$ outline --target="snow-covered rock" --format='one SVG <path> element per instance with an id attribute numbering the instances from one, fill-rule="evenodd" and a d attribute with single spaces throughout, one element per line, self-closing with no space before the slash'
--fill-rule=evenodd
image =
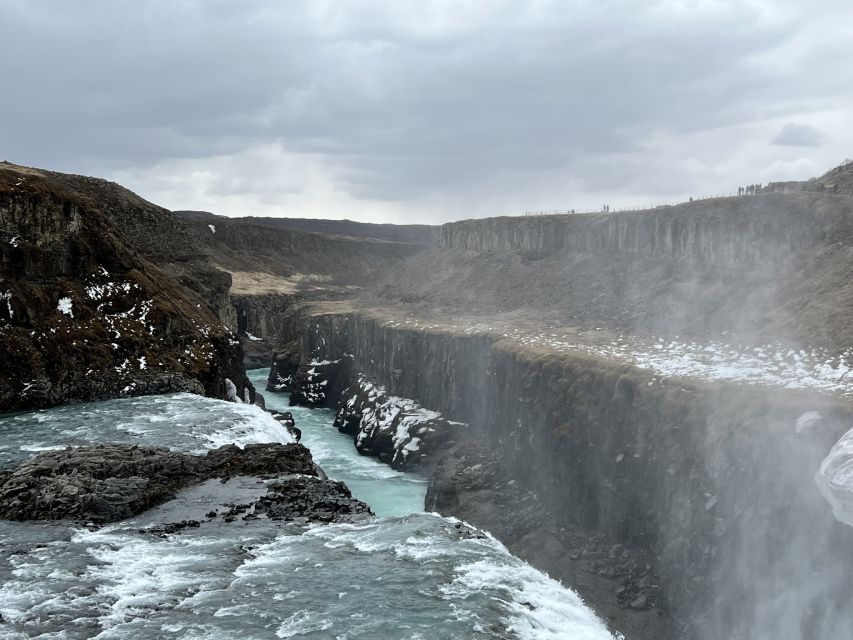
<path id="1" fill-rule="evenodd" d="M 359 376 L 357 384 L 345 390 L 334 424 L 342 432 L 353 435 L 357 449 L 362 453 L 375 456 L 397 469 L 408 469 L 419 465 L 439 447 L 450 440 L 455 429 L 464 426 L 460 423 L 448 421 L 440 413 L 425 408 L 412 399 L 388 395 L 385 388 L 372 382 L 364 376 Z"/>

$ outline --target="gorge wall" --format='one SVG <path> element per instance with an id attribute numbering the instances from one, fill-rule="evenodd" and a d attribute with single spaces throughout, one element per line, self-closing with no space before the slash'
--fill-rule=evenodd
<path id="1" fill-rule="evenodd" d="M 453 420 L 467 423 L 433 472 L 427 507 L 464 519 L 495 533 L 512 551 L 572 584 L 614 627 L 634 637 L 769 638 L 834 637 L 853 623 L 853 615 L 843 598 L 853 584 L 853 530 L 837 522 L 813 482 L 814 473 L 834 441 L 853 424 L 853 406 L 826 396 L 761 387 L 661 378 L 653 373 L 581 354 L 556 354 L 521 346 L 493 335 L 468 335 L 402 327 L 371 313 L 328 313 L 304 317 L 302 350 L 305 357 L 336 359 L 351 356 L 353 369 L 386 386 L 390 394 L 413 398 Z M 613 559 L 590 563 L 590 538 L 628 558 L 648 560 L 651 570 L 634 574 L 613 569 Z M 460 482 L 458 457 L 479 461 L 484 481 Z M 651 608 L 667 613 L 658 625 L 636 611 Z M 821 414 L 804 429 L 797 428 L 811 411 Z M 606 576 L 585 579 L 583 573 L 601 573 Z"/>
<path id="2" fill-rule="evenodd" d="M 464 221 L 445 224 L 441 232 L 441 247 L 481 252 L 527 252 L 531 254 L 574 251 L 591 251 L 608 253 L 633 252 L 677 258 L 683 256 L 698 260 L 730 262 L 746 262 L 803 248 L 849 241 L 853 233 L 853 200 L 848 196 L 810 193 L 772 194 L 704 200 L 650 210 L 595 214 L 511 217 Z"/>
<path id="3" fill-rule="evenodd" d="M 174 222 L 169 213 L 106 181 L 21 167 L 5 163 L 0 169 L 0 410 L 52 405 L 71 400 L 93 400 L 125 395 L 190 390 L 224 398 L 228 394 L 226 379 L 231 380 L 239 396 L 252 398 L 254 392 L 245 375 L 241 347 L 216 314 L 218 307 L 228 314 L 230 276 L 201 262 L 186 238 L 169 232 Z"/>
<path id="4" fill-rule="evenodd" d="M 442 226 L 442 245 L 417 254 L 368 290 L 365 305 L 403 308 L 416 315 L 509 317 L 514 324 L 554 325 L 607 328 L 615 332 L 696 339 L 724 339 L 756 344 L 779 340 L 791 345 L 814 345 L 840 354 L 853 344 L 853 326 L 846 320 L 853 303 L 853 200 L 851 196 L 801 192 L 702 201 L 645 212 L 482 219 L 451 223 Z"/>

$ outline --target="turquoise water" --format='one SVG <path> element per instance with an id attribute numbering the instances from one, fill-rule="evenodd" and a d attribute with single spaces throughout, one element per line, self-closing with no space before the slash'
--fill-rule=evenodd
<path id="1" fill-rule="evenodd" d="M 354 496 L 368 503 L 376 514 L 382 516 L 399 516 L 423 511 L 426 483 L 424 478 L 416 474 L 399 472 L 373 458 L 360 455 L 355 449 L 352 437 L 338 432 L 333 426 L 334 412 L 327 409 L 311 409 L 289 406 L 289 394 L 268 392 L 263 392 L 267 408 L 282 411 L 290 411 L 302 433 L 301 443 L 310 449 L 315 460 L 331 478 L 343 481 L 348 485 Z M 269 369 L 258 369 L 247 372 L 249 377 L 259 391 L 265 388 Z"/>
<path id="2" fill-rule="evenodd" d="M 258 519 L 227 524 L 218 519 L 167 537 L 139 531 L 149 524 L 179 519 L 208 485 L 186 490 L 174 500 L 136 518 L 93 531 L 75 524 L 0 522 L 0 637 L 6 639 L 97 640 L 271 640 L 282 638 L 321 640 L 558 640 L 605 640 L 612 636 L 572 591 L 508 553 L 499 542 L 452 519 L 422 512 L 424 479 L 402 474 L 356 452 L 351 439 L 331 428 L 332 412 L 291 408 L 316 461 L 333 477 L 344 481 L 380 515 L 358 523 L 308 526 Z M 133 442 L 199 452 L 230 442 L 286 442 L 290 436 L 274 419 L 260 409 L 182 393 L 77 405 L 0 417 L 0 465 L 4 466 L 47 449 L 101 442 Z M 286 408 L 287 397 L 265 393 L 270 408 Z M 212 480 L 215 492 L 238 491 L 234 480 L 225 485 Z M 256 370 L 251 377 L 260 381 L 265 373 Z"/>

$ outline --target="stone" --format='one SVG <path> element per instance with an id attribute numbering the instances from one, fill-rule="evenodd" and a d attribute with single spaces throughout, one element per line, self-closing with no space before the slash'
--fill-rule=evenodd
<path id="1" fill-rule="evenodd" d="M 182 454 L 161 448 L 132 445 L 103 445 L 45 452 L 18 465 L 14 470 L 0 475 L 0 517 L 15 520 L 50 520 L 67 519 L 105 523 L 125 519 L 167 501 L 180 489 L 221 476 L 254 476 L 285 479 L 269 485 L 263 508 L 278 518 L 300 517 L 311 520 L 332 521 L 343 515 L 369 513 L 368 506 L 352 498 L 345 485 L 318 477 L 310 452 L 300 444 L 251 444 L 242 449 L 234 445 L 226 445 L 203 455 Z M 226 520 L 255 507 L 255 502 L 230 506 Z M 170 524 L 180 528 L 200 526 L 196 520 Z M 207 518 L 216 518 L 216 511 L 210 511 Z"/>

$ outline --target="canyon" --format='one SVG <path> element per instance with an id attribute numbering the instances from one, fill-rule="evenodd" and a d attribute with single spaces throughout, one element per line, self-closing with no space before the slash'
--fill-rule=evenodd
<path id="1" fill-rule="evenodd" d="M 257 218 L 230 219 L 201 212 L 171 214 L 108 182 L 0 164 L 0 292 L 0 339 L 4 357 L 0 396 L 4 410 L 142 393 L 189 390 L 220 398 L 233 397 L 256 400 L 244 366 L 271 366 L 267 390 L 290 393 L 291 403 L 336 410 L 335 428 L 351 436 L 359 452 L 429 479 L 425 509 L 458 518 L 494 534 L 511 552 L 573 588 L 613 629 L 630 638 L 806 638 L 843 636 L 853 617 L 844 595 L 853 587 L 853 530 L 838 519 L 813 480 L 827 454 L 853 424 L 853 325 L 853 194 L 845 192 L 850 165 L 794 188 L 623 213 L 509 217 L 454 222 L 435 228 L 298 221 L 290 225 Z"/>
<path id="2" fill-rule="evenodd" d="M 830 638 L 853 625 L 843 594 L 851 587 L 853 532 L 835 517 L 813 481 L 825 455 L 853 423 L 850 310 L 853 303 L 853 222 L 851 194 L 806 189 L 711 200 L 640 212 L 484 219 L 444 224 L 438 239 L 353 295 L 332 299 L 308 295 L 288 297 L 287 321 L 271 337 L 278 349 L 268 389 L 293 390 L 292 399 L 339 410 L 338 429 L 353 434 L 358 450 L 397 465 L 406 451 L 418 450 L 417 465 L 430 479 L 426 509 L 457 516 L 494 533 L 516 554 L 573 586 L 614 629 L 636 638 Z M 411 429 L 425 409 L 438 415 L 425 440 Z M 266 335 L 259 325 L 247 325 L 248 333 Z"/>

